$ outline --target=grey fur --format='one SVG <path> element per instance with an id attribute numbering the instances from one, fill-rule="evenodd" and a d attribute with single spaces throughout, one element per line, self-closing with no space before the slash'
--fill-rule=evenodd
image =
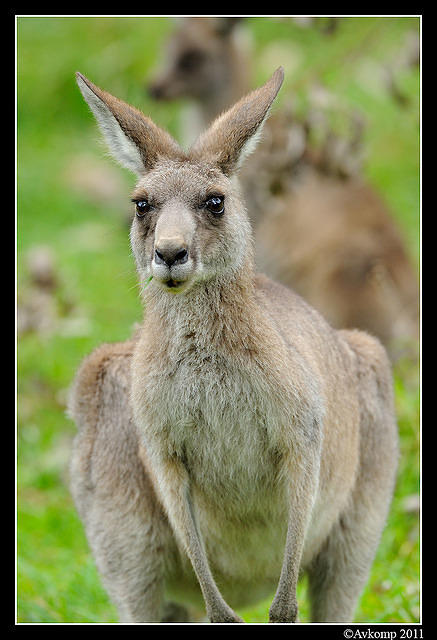
<path id="1" fill-rule="evenodd" d="M 368 575 L 389 508 L 394 484 L 398 452 L 390 366 L 384 349 L 374 337 L 358 331 L 335 331 L 300 296 L 254 272 L 251 231 L 234 170 L 263 122 L 283 79 L 279 69 L 269 81 L 220 117 L 187 154 L 152 127 L 153 134 L 135 135 L 139 114 L 80 76 L 96 97 L 112 106 L 106 127 L 118 122 L 117 111 L 122 110 L 123 131 L 139 143 L 145 163 L 133 195 L 137 199 L 150 199 L 150 212 L 133 220 L 131 241 L 141 281 L 154 277 L 143 293 L 146 311 L 143 324 L 130 342 L 101 346 L 83 362 L 72 389 L 70 411 L 78 426 L 71 466 L 71 489 L 102 579 L 124 622 L 157 621 L 187 614 L 178 605 L 205 606 L 210 622 L 242 622 L 233 610 L 257 601 L 277 589 L 270 610 L 270 622 L 295 622 L 297 615 L 296 586 L 300 573 L 309 571 L 313 620 L 352 621 L 354 608 Z M 175 255 L 179 247 L 187 251 L 187 259 L 172 264 L 156 259 L 155 248 L 164 246 Z M 211 192 L 224 195 L 225 213 L 216 217 L 207 207 Z"/>

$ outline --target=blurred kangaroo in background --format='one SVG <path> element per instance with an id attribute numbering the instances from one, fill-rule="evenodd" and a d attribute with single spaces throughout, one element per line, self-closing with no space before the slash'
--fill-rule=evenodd
<path id="1" fill-rule="evenodd" d="M 72 492 L 105 585 L 125 622 L 188 620 L 184 605 L 205 605 L 210 622 L 243 622 L 233 610 L 259 601 L 277 590 L 270 608 L 270 622 L 294 622 L 297 618 L 296 584 L 302 571 L 308 572 L 312 621 L 351 621 L 358 597 L 367 579 L 391 502 L 398 454 L 390 364 L 379 341 L 363 332 L 332 329 L 322 316 L 295 293 L 254 271 L 252 232 L 236 173 L 253 147 L 284 78 L 280 67 L 263 86 L 247 95 L 219 117 L 186 151 L 146 116 L 77 74 L 78 84 L 115 157 L 138 176 L 132 199 L 136 207 L 130 235 L 145 306 L 144 322 L 131 341 L 98 347 L 82 364 L 72 390 L 69 409 L 78 426 L 71 466 Z"/>
<path id="2" fill-rule="evenodd" d="M 310 142 L 311 120 L 301 121 L 284 108 L 272 116 L 264 128 L 258 153 L 249 158 L 239 175 L 255 231 L 257 265 L 270 276 L 294 289 L 323 314 L 336 328 L 361 328 L 379 337 L 387 347 L 394 359 L 402 353 L 406 344 L 415 348 L 418 339 L 419 307 L 418 277 L 409 257 L 403 238 L 385 204 L 375 191 L 360 175 L 360 146 L 361 122 L 352 117 L 350 140 L 340 138 L 329 131 L 320 150 L 312 148 Z M 185 137 L 192 140 L 214 117 L 249 90 L 251 75 L 250 41 L 240 18 L 181 18 L 168 42 L 161 68 L 150 82 L 148 89 L 151 96 L 157 99 L 191 98 L 195 103 L 195 111 L 183 125 Z"/>

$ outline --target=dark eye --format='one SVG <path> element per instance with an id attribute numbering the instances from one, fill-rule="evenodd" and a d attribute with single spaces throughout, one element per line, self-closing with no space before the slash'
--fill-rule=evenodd
<path id="1" fill-rule="evenodd" d="M 149 212 L 151 208 L 151 205 L 146 200 L 142 200 L 140 201 L 134 201 L 136 206 L 136 213 L 137 217 L 142 218 L 145 214 Z"/>
<path id="2" fill-rule="evenodd" d="M 221 215 L 224 211 L 224 196 L 215 195 L 207 199 L 204 206 L 212 213 L 216 215 Z"/>
<path id="3" fill-rule="evenodd" d="M 201 51 L 195 50 L 188 50 L 182 54 L 178 62 L 178 66 L 181 71 L 186 72 L 191 72 L 197 67 L 201 65 L 204 59 L 204 56 Z"/>

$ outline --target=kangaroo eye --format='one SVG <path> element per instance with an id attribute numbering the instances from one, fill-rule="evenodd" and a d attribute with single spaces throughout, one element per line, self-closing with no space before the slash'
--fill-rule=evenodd
<path id="1" fill-rule="evenodd" d="M 204 56 L 201 51 L 196 50 L 192 49 L 194 50 L 189 50 L 183 53 L 178 62 L 178 66 L 181 71 L 186 72 L 191 72 L 201 65 L 204 59 Z"/>
<path id="2" fill-rule="evenodd" d="M 224 211 L 224 196 L 215 195 L 209 198 L 205 203 L 205 207 L 212 213 L 216 215 L 221 215 Z"/>
<path id="3" fill-rule="evenodd" d="M 151 207 L 151 206 L 146 200 L 142 200 L 140 201 L 135 201 L 136 209 L 136 213 L 137 217 L 142 218 L 146 213 L 150 211 Z"/>

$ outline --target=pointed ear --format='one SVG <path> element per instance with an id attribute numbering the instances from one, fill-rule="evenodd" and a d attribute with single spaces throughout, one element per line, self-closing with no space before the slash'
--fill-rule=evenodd
<path id="1" fill-rule="evenodd" d="M 212 18 L 215 22 L 215 29 L 216 33 L 222 36 L 229 36 L 233 32 L 234 28 L 244 21 L 244 17 L 235 17 L 222 17 Z"/>
<path id="2" fill-rule="evenodd" d="M 121 165 L 140 175 L 151 169 L 159 158 L 163 156 L 180 157 L 184 155 L 180 147 L 168 133 L 161 129 L 138 110 L 99 88 L 77 71 L 76 76 L 78 85 L 84 98 L 92 110 L 112 154 Z"/>
<path id="3" fill-rule="evenodd" d="M 225 175 L 230 175 L 240 167 L 244 159 L 254 148 L 273 101 L 282 85 L 284 74 L 283 68 L 279 67 L 265 84 L 244 97 L 231 108 L 219 116 L 207 130 L 199 137 L 190 150 L 189 155 L 194 158 L 209 161 L 219 166 Z"/>

